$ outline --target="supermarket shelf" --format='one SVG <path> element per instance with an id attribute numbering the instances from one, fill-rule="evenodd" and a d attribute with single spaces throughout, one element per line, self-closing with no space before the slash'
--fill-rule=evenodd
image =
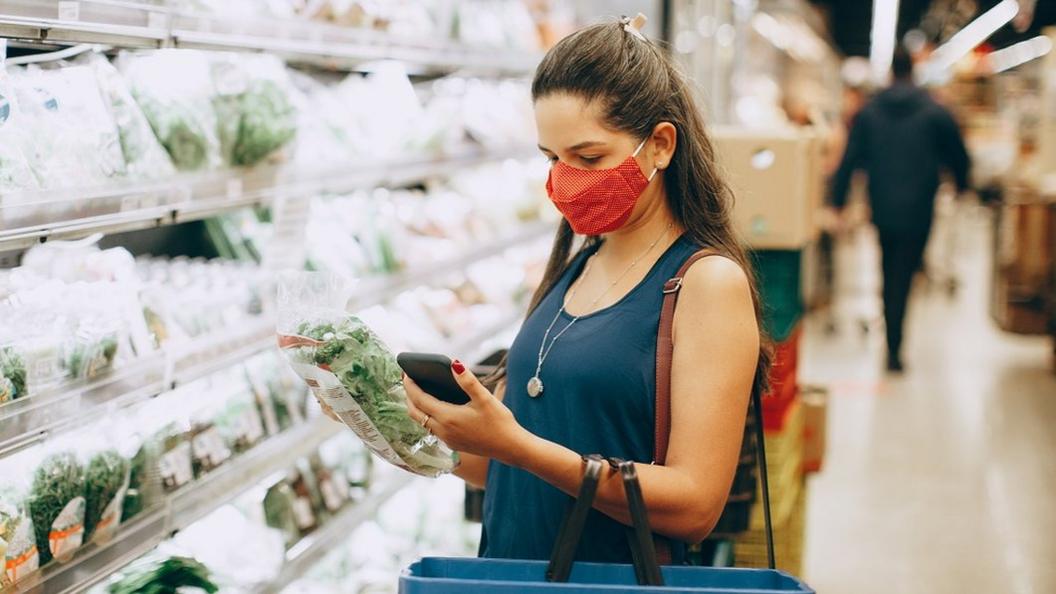
<path id="1" fill-rule="evenodd" d="M 33 593 L 58 594 L 81 592 L 102 581 L 170 536 L 173 532 L 186 527 L 220 506 L 232 500 L 270 475 L 293 465 L 297 459 L 314 451 L 325 441 L 339 432 L 341 426 L 320 415 L 267 440 L 172 494 L 163 502 L 142 513 L 120 529 L 114 540 L 104 545 L 88 545 L 79 551 L 74 560 L 65 564 L 51 564 L 43 568 L 39 586 L 28 590 Z M 24 590 L 25 584 L 20 584 L 19 591 Z"/>
<path id="2" fill-rule="evenodd" d="M 117 184 L 103 188 L 56 190 L 4 193 L 4 207 L 0 207 L 0 252 L 23 249 L 49 239 L 73 239 L 99 232 L 109 233 L 154 227 L 201 219 L 246 206 L 268 204 L 277 196 L 294 197 L 323 192 L 345 192 L 364 187 L 405 185 L 450 174 L 451 170 L 512 158 L 523 158 L 535 152 L 525 146 L 502 151 L 468 150 L 440 157 L 388 161 L 339 170 L 294 172 L 282 167 L 260 167 L 248 170 L 227 170 L 202 174 L 183 174 L 170 179 L 136 184 Z"/>
<path id="3" fill-rule="evenodd" d="M 380 489 L 368 494 L 364 500 L 351 504 L 319 528 L 296 543 L 287 551 L 285 564 L 278 577 L 270 584 L 263 588 L 264 593 L 279 593 L 295 580 L 303 576 L 312 566 L 320 561 L 341 543 L 347 541 L 350 535 L 355 528 L 374 517 L 377 509 L 394 495 L 414 482 L 418 478 L 408 473 L 403 473 L 391 477 Z"/>
<path id="4" fill-rule="evenodd" d="M 419 266 L 373 279 L 365 279 L 357 293 L 356 300 L 363 306 L 385 301 L 406 290 L 433 282 L 446 276 L 463 270 L 469 266 L 484 259 L 500 255 L 508 248 L 523 245 L 552 236 L 556 228 L 554 223 L 541 221 L 526 224 L 515 233 L 475 246 L 461 255 L 451 260 Z"/>
<path id="5" fill-rule="evenodd" d="M 455 70 L 522 75 L 530 73 L 541 57 L 539 53 L 482 47 L 476 48 L 453 43 L 424 41 L 420 39 L 400 38 L 384 33 L 306 20 L 265 17 L 232 19 L 226 16 L 171 8 L 160 3 L 106 0 L 61 1 L 57 0 L 8 0 L 0 4 L 0 36 L 45 43 L 94 43 L 122 47 L 179 47 L 226 50 L 265 51 L 280 55 L 289 60 L 345 70 L 357 70 L 374 61 L 385 59 L 399 60 L 428 72 L 445 72 Z"/>
<path id="6" fill-rule="evenodd" d="M 245 325 L 238 331 L 226 330 L 130 363 L 86 384 L 70 382 L 33 396 L 0 405 L 0 454 L 21 449 L 44 440 L 49 435 L 101 418 L 113 411 L 144 400 L 217 371 L 228 368 L 274 346 L 274 321 L 266 316 Z M 472 249 L 455 259 L 407 273 L 381 277 L 359 287 L 357 302 L 364 306 L 380 303 L 411 287 L 435 282 L 474 263 L 501 253 L 504 249 L 538 240 L 552 232 L 553 225 L 545 223 L 531 223 L 516 234 Z M 489 338 L 519 322 L 524 313 L 518 310 L 502 318 L 498 324 L 453 346 L 452 354 L 469 357 Z"/>
<path id="7" fill-rule="evenodd" d="M 130 363 L 86 384 L 69 382 L 46 392 L 0 406 L 0 453 L 20 449 L 44 439 L 50 434 L 102 417 L 112 411 L 149 398 L 217 370 L 229 367 L 274 344 L 274 322 L 269 318 L 261 318 L 239 332 L 229 332 L 192 343 L 186 347 L 156 354 Z"/>

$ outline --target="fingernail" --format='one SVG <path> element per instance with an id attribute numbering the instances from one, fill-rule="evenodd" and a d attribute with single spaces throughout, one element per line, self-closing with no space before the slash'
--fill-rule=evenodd
<path id="1" fill-rule="evenodd" d="M 456 374 L 460 375 L 465 372 L 465 366 L 457 359 L 452 362 L 452 368 Z"/>

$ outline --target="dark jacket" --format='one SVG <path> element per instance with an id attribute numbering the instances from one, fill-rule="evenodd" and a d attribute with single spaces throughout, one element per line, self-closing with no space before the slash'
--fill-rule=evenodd
<path id="1" fill-rule="evenodd" d="M 881 232 L 927 233 L 931 226 L 935 196 L 940 180 L 940 172 L 945 169 L 951 173 L 960 191 L 968 189 L 969 159 L 958 126 L 949 112 L 933 100 L 927 92 L 907 82 L 898 82 L 879 94 L 862 109 L 853 122 L 845 154 L 833 181 L 832 204 L 838 208 L 845 206 L 853 171 L 864 168 L 868 175 L 868 188 L 874 223 Z"/>

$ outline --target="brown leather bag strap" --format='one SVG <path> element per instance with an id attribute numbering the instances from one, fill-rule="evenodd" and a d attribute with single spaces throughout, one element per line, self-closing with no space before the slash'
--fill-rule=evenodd
<path id="1" fill-rule="evenodd" d="M 714 249 L 702 249 L 692 255 L 687 259 L 674 277 L 665 282 L 663 289 L 664 294 L 657 339 L 656 364 L 655 430 L 654 464 L 663 465 L 666 461 L 671 429 L 671 375 L 673 352 L 673 329 L 674 315 L 684 276 L 694 263 L 705 257 L 718 254 Z"/>
<path id="2" fill-rule="evenodd" d="M 655 429 L 654 464 L 662 465 L 666 461 L 671 429 L 671 373 L 673 354 L 673 320 L 679 294 L 682 287 L 684 275 L 693 264 L 700 259 L 718 253 L 710 249 L 702 249 L 689 257 L 683 264 L 674 277 L 665 282 L 663 289 L 664 294 L 657 339 L 656 366 Z M 654 542 L 657 557 L 660 565 L 670 565 L 673 560 L 670 540 L 656 535 Z"/>

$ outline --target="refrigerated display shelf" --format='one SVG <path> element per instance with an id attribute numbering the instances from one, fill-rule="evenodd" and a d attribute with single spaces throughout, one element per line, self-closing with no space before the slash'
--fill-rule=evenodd
<path id="1" fill-rule="evenodd" d="M 194 342 L 184 347 L 163 351 L 131 362 L 86 383 L 74 381 L 66 382 L 39 394 L 0 405 L 0 453 L 14 451 L 44 440 L 48 435 L 100 418 L 110 412 L 138 401 L 142 401 L 219 369 L 229 367 L 274 344 L 274 321 L 261 318 L 240 331 L 230 331 Z"/>
<path id="2" fill-rule="evenodd" d="M 0 4 L 0 36 L 37 42 L 65 44 L 74 43 L 104 44 L 119 47 L 179 47 L 228 50 L 265 51 L 280 55 L 288 60 L 344 70 L 357 70 L 374 61 L 385 59 L 399 60 L 428 72 L 469 71 L 487 73 L 524 75 L 530 73 L 541 57 L 539 53 L 500 48 L 474 47 L 451 42 L 398 37 L 386 33 L 307 20 L 266 17 L 240 19 L 171 7 L 161 3 L 102 0 L 6 0 Z"/>
<path id="3" fill-rule="evenodd" d="M 202 219 L 245 206 L 269 204 L 277 196 L 294 197 L 323 192 L 340 193 L 371 186 L 400 186 L 447 175 L 453 170 L 513 158 L 523 158 L 535 152 L 526 146 L 503 151 L 472 150 L 434 158 L 418 158 L 366 164 L 337 171 L 292 172 L 280 167 L 262 167 L 249 170 L 230 170 L 193 175 L 181 175 L 171 179 L 135 184 L 125 184 L 96 189 L 76 189 L 5 193 L 0 211 L 0 252 L 26 248 L 49 239 L 73 239 L 97 233 L 109 233 L 154 227 Z"/>
<path id="4" fill-rule="evenodd" d="M 226 330 L 131 362 L 88 383 L 68 382 L 39 394 L 0 405 L 0 454 L 17 450 L 41 441 L 49 435 L 101 418 L 110 412 L 157 395 L 212 373 L 232 366 L 275 345 L 274 319 L 263 317 L 236 330 Z M 411 287 L 435 282 L 476 262 L 498 255 L 504 249 L 536 241 L 552 233 L 553 225 L 533 222 L 517 233 L 473 249 L 454 259 L 407 273 L 381 277 L 374 281 L 364 281 L 352 301 L 361 307 L 380 303 Z M 452 354 L 468 357 L 477 353 L 477 347 L 495 334 L 515 324 L 524 313 L 518 310 L 503 317 L 500 324 L 455 345 Z"/>
<path id="5" fill-rule="evenodd" d="M 143 512 L 128 523 L 122 525 L 113 540 L 103 545 L 90 544 L 81 549 L 73 560 L 64 564 L 52 563 L 42 569 L 38 587 L 33 579 L 17 586 L 18 590 L 54 594 L 83 592 L 148 551 L 177 531 L 190 525 L 273 474 L 289 468 L 300 458 L 311 453 L 341 429 L 340 425 L 320 414 L 269 439 L 166 497 L 162 502 Z"/>
<path id="6" fill-rule="evenodd" d="M 270 476 L 292 466 L 296 460 L 313 452 L 324 442 L 343 430 L 343 426 L 322 415 L 315 416 L 263 442 L 166 497 L 164 501 L 143 512 L 122 527 L 112 541 L 103 545 L 89 544 L 82 548 L 71 562 L 64 564 L 51 563 L 41 571 L 39 590 L 32 578 L 16 587 L 18 591 L 64 594 L 84 591 L 148 551 L 175 532 L 188 526 Z M 279 577 L 268 591 L 278 591 L 322 557 L 321 553 L 330 549 L 358 525 L 370 519 L 378 507 L 418 477 L 395 470 L 381 488 L 341 512 L 325 525 L 293 546 L 287 553 L 287 563 Z M 492 336 L 514 324 L 524 314 L 518 309 L 469 338 L 452 345 L 452 352 L 469 352 Z"/>

